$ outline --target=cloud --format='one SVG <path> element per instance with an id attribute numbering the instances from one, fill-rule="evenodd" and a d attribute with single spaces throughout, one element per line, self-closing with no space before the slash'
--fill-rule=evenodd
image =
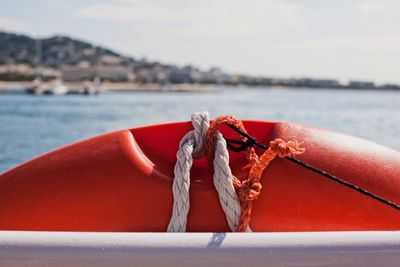
<path id="1" fill-rule="evenodd" d="M 127 54 L 139 57 L 145 55 L 151 60 L 182 64 L 191 63 L 204 68 L 214 65 L 221 66 L 228 71 L 253 73 L 262 75 L 293 76 L 306 75 L 328 77 L 379 79 L 383 81 L 398 81 L 399 58 L 400 36 L 397 26 L 400 21 L 396 11 L 400 6 L 396 1 L 353 0 L 322 3 L 315 1 L 273 0 L 204 0 L 200 1 L 196 0 L 108 0 L 110 1 L 84 2 L 77 7 L 71 18 L 93 29 L 89 34 L 96 36 L 95 40 Z"/>
<path id="2" fill-rule="evenodd" d="M 154 0 L 150 1 L 142 0 L 135 1 L 125 0 L 114 0 L 109 3 L 98 4 L 82 7 L 76 11 L 75 16 L 80 18 L 105 21 L 111 22 L 119 25 L 133 27 L 138 30 L 162 30 L 168 27 L 168 31 L 183 34 L 189 34 L 194 31 L 198 36 L 203 34 L 212 35 L 218 35 L 243 34 L 247 35 L 256 34 L 266 34 L 271 31 L 276 31 L 283 30 L 287 28 L 296 27 L 303 24 L 305 18 L 300 7 L 291 2 L 274 0 L 255 0 L 247 2 L 238 0 L 226 1 L 219 0 L 187 1 L 182 1 L 174 0 L 166 1 Z"/>
<path id="3" fill-rule="evenodd" d="M 74 15 L 87 20 L 104 21 L 127 30 L 124 38 L 115 38 L 108 41 L 111 46 L 135 55 L 146 55 L 152 59 L 181 64 L 192 63 L 205 68 L 214 65 L 221 66 L 228 71 L 250 73 L 264 75 L 291 76 L 310 76 L 376 79 L 391 81 L 398 79 L 395 72 L 400 67 L 397 58 L 399 57 L 400 37 L 396 28 L 397 15 L 385 14 L 388 2 L 358 1 L 355 9 L 349 10 L 340 22 L 332 13 L 343 11 L 340 6 L 335 5 L 333 10 L 308 5 L 303 2 L 297 1 L 254 0 L 245 2 L 237 0 L 225 1 L 218 0 L 190 1 L 169 0 L 168 2 L 156 0 L 115 0 L 109 3 L 81 7 Z M 376 14 L 372 18 L 365 15 Z M 382 16 L 386 16 L 386 20 L 382 20 Z"/>
<path id="4" fill-rule="evenodd" d="M 13 32 L 26 33 L 32 32 L 32 28 L 27 23 L 20 21 L 13 20 L 5 17 L 0 17 L 0 30 L 9 32 Z"/>
<path id="5" fill-rule="evenodd" d="M 373 1 L 361 1 L 357 6 L 357 11 L 364 15 L 375 15 L 384 11 L 385 11 L 385 6 L 383 2 L 381 1 L 371 0 Z"/>
<path id="6" fill-rule="evenodd" d="M 398 59 L 400 56 L 400 36 L 391 34 L 361 34 L 357 36 L 322 38 L 310 40 L 300 41 L 277 45 L 271 45 L 268 47 L 269 55 L 263 55 L 262 51 L 258 51 L 259 58 L 253 57 L 254 67 L 253 71 L 262 70 L 277 75 L 283 74 L 297 76 L 332 77 L 338 77 L 342 79 L 355 79 L 376 80 L 380 82 L 398 82 L 399 80 L 397 72 L 400 66 Z M 250 61 L 246 63 L 250 65 Z"/>
<path id="7" fill-rule="evenodd" d="M 400 36 L 392 34 L 369 34 L 367 35 L 363 35 L 317 39 L 297 42 L 288 44 L 282 46 L 296 50 L 300 50 L 305 51 L 305 50 L 317 52 L 332 52 L 341 53 L 345 52 L 349 53 L 370 53 L 384 54 L 387 52 L 391 52 L 396 51 L 400 55 Z"/>

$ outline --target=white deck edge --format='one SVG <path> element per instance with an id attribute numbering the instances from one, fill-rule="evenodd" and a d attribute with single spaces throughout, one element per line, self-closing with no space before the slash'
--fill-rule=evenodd
<path id="1" fill-rule="evenodd" d="M 400 231 L 337 232 L 270 233 L 111 233 L 89 232 L 43 232 L 21 231 L 0 231 L 0 266 L 140 266 L 250 266 L 347 266 L 400 266 Z"/>

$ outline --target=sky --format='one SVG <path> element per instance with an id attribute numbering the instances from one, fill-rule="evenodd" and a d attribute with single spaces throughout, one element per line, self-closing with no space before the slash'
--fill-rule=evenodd
<path id="1" fill-rule="evenodd" d="M 211 67 L 222 67 L 226 72 L 277 77 L 290 77 L 333 78 L 345 82 L 349 80 L 371 80 L 381 83 L 400 83 L 400 0 L 337 0 L 333 1 L 309 0 L 129 0 L 62 0 L 43 0 L 39 1 L 25 0 L 0 0 L 0 29 L 44 37 L 56 34 L 61 34 L 78 38 L 113 49 L 126 55 L 180 65 L 191 64 L 205 69 Z"/>

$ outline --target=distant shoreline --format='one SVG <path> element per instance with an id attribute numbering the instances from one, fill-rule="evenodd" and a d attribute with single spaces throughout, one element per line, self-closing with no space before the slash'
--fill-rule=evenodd
<path id="1" fill-rule="evenodd" d="M 205 69 L 189 64 L 182 66 L 154 61 L 149 61 L 145 58 L 140 59 L 118 53 L 109 49 L 66 36 L 59 35 L 40 39 L 29 36 L 0 31 L 0 41 L 3 45 L 0 60 L 0 81 L 24 81 L 62 79 L 65 83 L 69 83 L 73 91 L 82 87 L 93 88 L 88 81 L 100 80 L 109 84 L 102 85 L 104 91 L 202 91 L 214 90 L 220 86 L 246 88 L 260 87 L 265 88 L 277 88 L 344 89 L 373 90 L 400 90 L 400 85 L 395 82 L 385 83 L 375 82 L 372 77 L 365 80 L 352 78 L 345 82 L 331 76 L 319 78 L 312 76 L 275 77 L 267 75 L 256 75 L 240 73 L 232 73 L 224 71 L 221 67 L 215 66 Z M 13 90 L 8 88 L 15 88 L 3 83 L 3 90 Z"/>
<path id="2" fill-rule="evenodd" d="M 168 84 L 164 85 L 156 83 L 143 83 L 121 82 L 103 82 L 100 87 L 100 92 L 206 92 L 215 91 L 222 89 L 231 88 L 232 90 L 239 89 L 271 89 L 294 90 L 298 89 L 333 90 L 340 90 L 379 91 L 400 91 L 400 89 L 394 88 L 362 88 L 340 87 L 318 87 L 296 86 L 286 86 L 278 85 L 280 86 L 242 85 L 205 84 L 186 83 L 174 84 Z M 22 81 L 0 81 L 0 93 L 10 93 L 21 92 L 33 85 L 32 82 Z M 77 93 L 85 86 L 85 82 L 67 82 L 63 83 L 69 88 L 70 93 Z"/>

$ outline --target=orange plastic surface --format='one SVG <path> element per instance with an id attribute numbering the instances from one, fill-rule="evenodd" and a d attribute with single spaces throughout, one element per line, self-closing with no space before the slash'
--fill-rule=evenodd
<path id="1" fill-rule="evenodd" d="M 124 130 L 99 136 L 61 148 L 27 162 L 5 173 L 0 176 L 0 230 L 122 231 L 166 231 L 171 214 L 173 201 L 172 190 L 173 171 L 179 142 L 183 135 L 192 128 L 190 122 L 183 122 Z M 351 230 L 400 230 L 400 212 L 283 159 L 277 158 L 268 166 L 261 181 L 263 186 L 260 197 L 255 201 L 250 225 L 253 231 L 316 231 Z M 361 139 L 318 129 L 290 124 L 253 121 L 244 121 L 245 127 L 251 135 L 265 143 L 278 137 L 285 140 L 294 139 L 304 141 L 307 151 L 298 157 L 303 161 L 346 180 L 396 203 L 400 203 L 400 153 L 390 149 Z M 204 159 L 194 161 L 190 194 L 190 208 L 187 231 L 229 231 L 217 194 L 212 184 L 211 173 Z M 243 169 L 247 162 L 243 154 L 230 152 L 232 172 L 242 179 L 247 171 Z M 231 130 L 224 128 L 223 132 L 226 137 L 237 138 Z"/>

